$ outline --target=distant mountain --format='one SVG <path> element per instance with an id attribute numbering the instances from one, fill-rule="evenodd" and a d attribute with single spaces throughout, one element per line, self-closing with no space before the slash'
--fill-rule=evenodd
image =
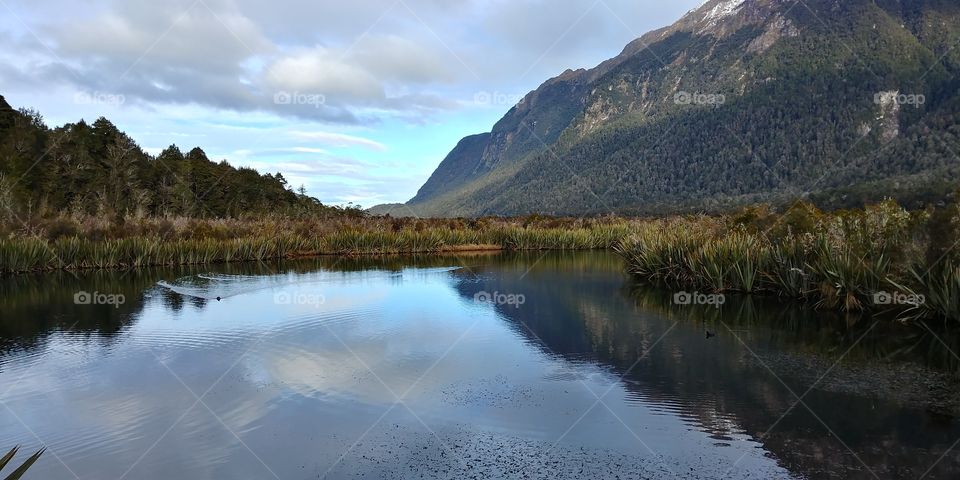
<path id="1" fill-rule="evenodd" d="M 549 214 L 648 213 L 722 209 L 751 202 L 777 202 L 808 196 L 838 206 L 891 194 L 924 201 L 950 190 L 960 178 L 960 46 L 960 3 L 951 0 L 708 0 L 671 26 L 648 33 L 628 45 L 621 54 L 589 70 L 569 70 L 532 91 L 487 133 L 465 138 L 454 148 L 407 206 L 419 216 L 545 213 Z"/>
<path id="2" fill-rule="evenodd" d="M 184 153 L 174 145 L 155 156 L 145 153 L 134 141 L 103 117 L 90 124 L 83 121 L 51 129 L 45 125 L 39 113 L 29 110 L 14 110 L 0 95 L 0 217 L 5 218 L 76 213 L 120 218 L 135 215 L 209 217 L 233 217 L 279 213 L 288 214 L 310 214 L 339 213 L 335 208 L 323 206 L 318 200 L 292 191 L 280 174 L 262 174 L 251 168 L 235 168 L 225 161 L 213 162 L 199 147 Z"/>
<path id="3" fill-rule="evenodd" d="M 389 204 L 383 204 L 377 205 L 366 210 L 367 215 L 381 216 L 388 215 L 396 217 L 407 217 L 414 216 L 408 210 L 409 208 L 404 203 L 393 203 Z"/>

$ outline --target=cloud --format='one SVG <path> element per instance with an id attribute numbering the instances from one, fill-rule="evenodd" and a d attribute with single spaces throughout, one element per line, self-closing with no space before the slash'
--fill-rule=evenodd
<path id="1" fill-rule="evenodd" d="M 453 81 L 455 75 L 433 50 L 418 41 L 393 34 L 365 34 L 356 39 L 324 40 L 339 47 L 321 45 L 284 45 L 266 36 L 257 21 L 245 14 L 237 2 L 176 0 L 172 2 L 120 1 L 107 0 L 105 9 L 82 15 L 62 25 L 44 25 L 41 30 L 50 41 L 29 50 L 31 56 L 44 60 L 25 62 L 24 49 L 14 49 L 21 54 L 0 56 L 4 81 L 25 85 L 37 77 L 46 82 L 70 83 L 82 91 L 93 91 L 125 96 L 131 105 L 199 105 L 235 111 L 266 111 L 281 116 L 345 124 L 374 123 L 391 116 L 416 122 L 426 116 L 458 105 L 416 85 Z M 323 100 L 290 104 L 276 101 L 278 93 L 304 93 Z M 11 35 L 0 30 L 0 43 L 16 45 Z"/>
<path id="2" fill-rule="evenodd" d="M 276 48 L 273 42 L 264 35 L 254 21 L 236 10 L 225 7 L 218 12 L 207 6 L 218 2 L 148 2 L 131 1 L 115 3 L 113 7 L 88 19 L 68 23 L 51 32 L 60 54 L 66 58 L 81 59 L 118 67 L 113 73 L 120 77 L 133 73 L 141 64 L 150 68 L 181 69 L 233 75 L 241 72 L 240 62 L 252 56 L 268 54 Z"/>
<path id="3" fill-rule="evenodd" d="M 438 0 L 354 0 L 350 2 L 322 2 L 291 0 L 267 4 L 252 0 L 167 0 L 105 0 L 80 6 L 61 0 L 50 0 L 48 11 L 38 3 L 23 16 L 43 40 L 44 48 L 34 48 L 32 55 L 47 56 L 44 62 L 3 61 L 4 80 L 25 84 L 30 78 L 71 83 L 81 90 L 124 95 L 131 105 L 198 105 L 239 112 L 262 111 L 285 117 L 344 124 L 374 124 L 391 117 L 418 124 L 443 112 L 464 107 L 456 99 L 468 92 L 492 89 L 494 83 L 530 76 L 526 89 L 566 66 L 580 66 L 580 58 L 605 47 L 613 52 L 647 29 L 642 25 L 660 17 L 665 24 L 673 11 L 685 9 L 653 2 L 573 0 L 561 10 L 545 0 L 442 1 Z M 285 103 L 276 101 L 279 93 L 314 95 L 304 103 Z"/>
<path id="4" fill-rule="evenodd" d="M 351 147 L 355 146 L 364 148 L 375 151 L 382 152 L 387 150 L 386 145 L 369 139 L 345 134 L 319 131 L 291 131 L 290 135 L 295 138 L 319 143 L 336 147 Z"/>
<path id="5" fill-rule="evenodd" d="M 349 64 L 323 47 L 317 47 L 312 49 L 298 52 L 279 59 L 266 69 L 267 81 L 277 89 L 322 94 L 329 100 L 331 99 L 346 103 L 353 101 L 368 103 L 385 98 L 384 86 L 373 74 L 358 66 Z"/>
<path id="6" fill-rule="evenodd" d="M 215 158 L 219 156 L 226 157 L 233 156 L 247 158 L 251 157 L 280 156 L 292 156 L 307 155 L 314 156 L 319 155 L 323 156 L 330 155 L 329 151 L 324 149 L 307 147 L 284 147 L 282 148 L 267 148 L 254 150 L 246 149 L 236 150 L 230 155 L 214 155 Z"/>
<path id="7" fill-rule="evenodd" d="M 390 81 L 413 84 L 451 83 L 464 77 L 462 68 L 455 68 L 448 60 L 448 53 L 439 48 L 427 48 L 435 42 L 421 43 L 396 35 L 367 35 L 360 39 L 350 51 L 350 59 L 378 78 Z"/>
<path id="8" fill-rule="evenodd" d="M 295 147 L 284 150 L 293 153 L 300 153 L 321 154 L 328 154 L 329 152 L 323 149 L 303 147 Z"/>

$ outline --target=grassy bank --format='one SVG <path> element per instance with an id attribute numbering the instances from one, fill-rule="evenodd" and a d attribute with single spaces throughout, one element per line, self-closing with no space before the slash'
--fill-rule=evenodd
<path id="1" fill-rule="evenodd" d="M 369 255 L 429 253 L 477 250 L 561 250 L 614 249 L 624 257 L 630 272 L 640 278 L 698 292 L 768 294 L 815 303 L 818 307 L 847 311 L 897 310 L 907 317 L 935 317 L 960 321 L 960 226 L 960 211 L 955 204 L 911 213 L 890 201 L 863 209 L 825 213 L 804 202 L 778 213 L 761 206 L 724 216 L 690 216 L 659 219 L 560 219 L 543 217 L 460 219 L 402 219 L 354 216 L 336 216 L 318 219 L 260 218 L 256 219 L 206 220 L 179 218 L 144 218 L 120 221 L 69 217 L 30 220 L 0 232 L 0 273 L 101 268 L 208 264 L 283 259 L 325 255 Z"/>
<path id="2" fill-rule="evenodd" d="M 927 211 L 909 212 L 891 201 L 860 210 L 824 213 L 807 204 L 799 204 L 780 214 L 760 207 L 724 217 L 683 217 L 646 222 L 614 248 L 626 259 L 630 273 L 641 278 L 675 287 L 713 293 L 736 292 L 774 295 L 815 303 L 818 307 L 852 311 L 900 311 L 906 318 L 933 317 L 960 321 L 960 255 L 955 247 L 960 238 L 960 215 L 955 205 Z"/>
<path id="3" fill-rule="evenodd" d="M 574 250 L 610 248 L 638 227 L 639 222 L 612 218 L 599 220 L 528 218 L 524 219 L 422 220 L 379 218 L 335 218 L 316 220 L 263 219 L 251 220 L 141 219 L 120 224 L 91 219 L 60 218 L 34 222 L 0 238 L 0 273 L 17 273 L 48 270 L 206 264 L 293 258 L 323 255 L 346 255 L 424 253 L 476 250 Z"/>

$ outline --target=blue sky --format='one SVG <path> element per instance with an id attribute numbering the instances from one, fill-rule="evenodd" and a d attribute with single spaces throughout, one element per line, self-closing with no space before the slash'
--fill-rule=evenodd
<path id="1" fill-rule="evenodd" d="M 527 92 L 568 68 L 589 68 L 616 54 L 631 40 L 648 31 L 669 24 L 700 3 L 696 0 L 552 0 L 353 0 L 349 2 L 306 0 L 43 0 L 0 0 L 0 91 L 14 107 L 36 107 L 51 126 L 105 115 L 152 154 L 173 143 L 185 150 L 200 145 L 212 159 L 283 174 L 293 186 L 304 185 L 310 194 L 329 204 L 357 203 L 364 206 L 409 200 L 461 137 L 486 131 Z"/>

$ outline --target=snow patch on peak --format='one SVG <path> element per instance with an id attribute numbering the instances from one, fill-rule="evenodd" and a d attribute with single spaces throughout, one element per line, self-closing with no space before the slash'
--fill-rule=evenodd
<path id="1" fill-rule="evenodd" d="M 725 0 L 720 2 L 704 16 L 703 20 L 715 21 L 732 15 L 741 7 L 746 0 Z"/>

